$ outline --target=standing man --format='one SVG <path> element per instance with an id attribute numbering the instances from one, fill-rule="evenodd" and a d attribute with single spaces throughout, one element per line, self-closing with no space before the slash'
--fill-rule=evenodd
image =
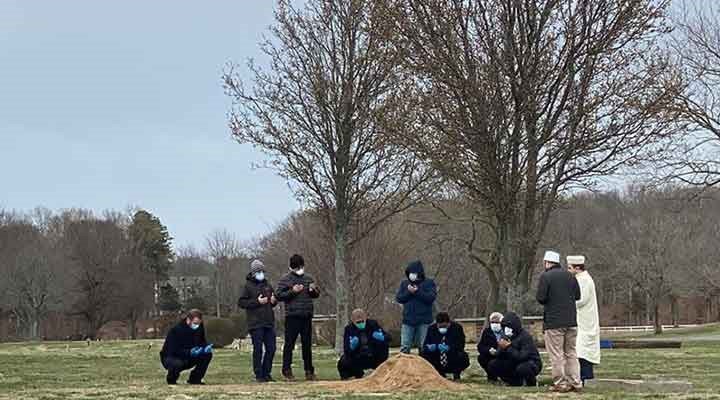
<path id="1" fill-rule="evenodd" d="M 489 325 L 483 330 L 477 345 L 478 355 L 478 362 L 486 373 L 488 381 L 492 383 L 498 383 L 498 377 L 492 374 L 488 367 L 489 362 L 497 358 L 499 348 L 498 343 L 503 335 L 503 330 L 501 325 L 504 315 L 498 312 L 493 312 L 489 317 Z"/>
<path id="2" fill-rule="evenodd" d="M 366 312 L 361 309 L 355 309 L 351 315 L 351 322 L 345 327 L 343 339 L 344 347 L 344 352 L 337 365 L 338 371 L 342 380 L 354 378 L 362 378 L 366 369 L 375 369 L 388 359 L 389 351 L 390 335 L 384 331 L 377 321 L 368 318 Z"/>
<path id="3" fill-rule="evenodd" d="M 212 345 L 206 342 L 201 310 L 193 309 L 174 327 L 168 332 L 160 354 L 161 363 L 167 371 L 166 383 L 175 386 L 182 370 L 192 369 L 187 383 L 193 385 L 204 385 L 202 381 L 212 359 Z"/>
<path id="4" fill-rule="evenodd" d="M 314 313 L 313 300 L 319 297 L 319 291 L 313 278 L 304 272 L 304 260 L 302 256 L 295 254 L 289 260 L 289 273 L 282 277 L 278 283 L 276 297 L 285 304 L 285 341 L 283 351 L 283 362 L 282 373 L 286 380 L 291 381 L 295 380 L 292 370 L 292 362 L 293 352 L 298 335 L 301 337 L 302 356 L 304 365 L 306 380 L 311 381 L 316 380 L 312 358 L 312 320 Z"/>
<path id="5" fill-rule="evenodd" d="M 536 298 L 538 302 L 544 306 L 544 338 L 546 347 L 551 359 L 553 384 L 550 389 L 559 392 L 581 391 L 582 387 L 579 374 L 579 366 L 576 351 L 577 328 L 576 307 L 575 302 L 581 298 L 580 289 L 577 281 L 573 275 L 560 267 L 560 254 L 553 251 L 546 251 L 544 258 L 544 264 L 545 272 L 540 276 Z"/>
<path id="6" fill-rule="evenodd" d="M 578 331 L 576 344 L 577 354 L 580 366 L 580 377 L 584 387 L 586 380 L 594 379 L 594 365 L 600 363 L 600 328 L 598 307 L 595 286 L 593 279 L 585 269 L 585 256 L 567 256 L 568 270 L 575 275 L 579 285 L 581 294 L 580 300 L 576 302 Z"/>
<path id="7" fill-rule="evenodd" d="M 437 294 L 436 283 L 431 279 L 426 278 L 423 265 L 420 260 L 409 263 L 405 271 L 406 279 L 402 281 L 396 295 L 396 301 L 403 305 L 403 316 L 401 332 L 401 352 L 409 354 L 414 346 L 420 349 L 424 342 L 429 327 L 433 320 L 433 307 Z"/>
<path id="8" fill-rule="evenodd" d="M 449 314 L 445 312 L 441 312 L 437 314 L 436 323 L 429 327 L 424 344 L 421 350 L 421 356 L 431 363 L 441 375 L 452 374 L 454 381 L 460 380 L 462 372 L 470 366 L 469 356 L 465 350 L 465 336 L 464 331 L 461 325 L 451 320 Z"/>
<path id="9" fill-rule="evenodd" d="M 241 296 L 238 301 L 238 306 L 246 310 L 248 329 L 252 339 L 253 349 L 253 367 L 256 381 L 261 383 L 274 381 L 271 374 L 273 360 L 276 350 L 276 340 L 274 308 L 278 303 L 272 287 L 266 278 L 264 264 L 259 260 L 253 260 L 250 266 L 250 271 L 246 278 L 246 283 Z"/>

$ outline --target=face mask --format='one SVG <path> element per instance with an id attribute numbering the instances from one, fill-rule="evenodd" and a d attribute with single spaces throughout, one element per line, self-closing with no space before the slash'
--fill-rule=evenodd
<path id="1" fill-rule="evenodd" d="M 509 337 L 512 337 L 513 335 L 513 329 L 509 327 L 505 327 L 504 330 L 505 335 Z"/>
<path id="2" fill-rule="evenodd" d="M 491 323 L 490 326 L 492 331 L 496 333 L 497 333 L 501 332 L 502 328 L 500 323 Z"/>
<path id="3" fill-rule="evenodd" d="M 447 334 L 448 328 L 438 328 L 439 332 L 443 335 Z"/>
<path id="4" fill-rule="evenodd" d="M 416 273 L 409 273 L 408 276 L 409 280 L 414 282 L 415 281 L 417 280 L 418 276 L 418 274 Z"/>
<path id="5" fill-rule="evenodd" d="M 264 272 L 259 272 L 255 274 L 255 277 L 256 281 L 261 282 L 266 279 L 265 278 Z"/>
<path id="6" fill-rule="evenodd" d="M 199 329 L 200 325 L 201 324 L 198 324 L 192 323 L 190 326 L 192 330 L 196 330 Z"/>
<path id="7" fill-rule="evenodd" d="M 360 322 L 356 322 L 355 324 L 358 329 L 363 330 L 366 328 L 366 322 L 364 321 Z"/>
<path id="8" fill-rule="evenodd" d="M 300 268 L 298 269 L 293 271 L 296 275 L 301 276 L 304 274 L 304 268 Z"/>

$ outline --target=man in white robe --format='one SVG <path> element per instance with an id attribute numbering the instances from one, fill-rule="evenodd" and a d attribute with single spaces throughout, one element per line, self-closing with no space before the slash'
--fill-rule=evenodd
<path id="1" fill-rule="evenodd" d="M 581 379 L 584 385 L 586 380 L 594 378 L 593 370 L 593 366 L 600 363 L 600 331 L 599 316 L 596 292 L 594 281 L 590 275 L 585 269 L 585 256 L 567 256 L 567 262 L 568 268 L 571 273 L 575 275 L 579 285 L 581 293 L 581 299 L 576 301 L 578 332 L 576 342 L 576 347 L 580 368 Z"/>

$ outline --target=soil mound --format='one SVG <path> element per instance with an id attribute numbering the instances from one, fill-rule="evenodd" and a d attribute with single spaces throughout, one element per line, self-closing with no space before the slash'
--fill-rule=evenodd
<path id="1" fill-rule="evenodd" d="M 430 391 L 463 390 L 465 386 L 448 380 L 440 375 L 431 364 L 421 357 L 402 353 L 390 358 L 376 369 L 373 373 L 363 379 L 325 384 L 326 387 L 341 391 L 354 392 L 386 392 L 409 391 Z"/>

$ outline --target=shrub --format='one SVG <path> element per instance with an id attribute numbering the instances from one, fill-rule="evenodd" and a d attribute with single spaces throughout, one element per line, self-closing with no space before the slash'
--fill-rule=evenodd
<path id="1" fill-rule="evenodd" d="M 215 347 L 220 348 L 231 344 L 235 338 L 240 337 L 238 329 L 232 319 L 228 318 L 206 318 L 204 321 L 204 325 L 206 333 L 206 338 L 209 343 L 213 343 Z"/>
<path id="2" fill-rule="evenodd" d="M 237 313 L 239 314 L 234 314 L 230 316 L 230 318 L 234 325 L 236 334 L 235 338 L 245 338 L 248 334 L 248 330 L 246 317 L 246 313 Z"/>

